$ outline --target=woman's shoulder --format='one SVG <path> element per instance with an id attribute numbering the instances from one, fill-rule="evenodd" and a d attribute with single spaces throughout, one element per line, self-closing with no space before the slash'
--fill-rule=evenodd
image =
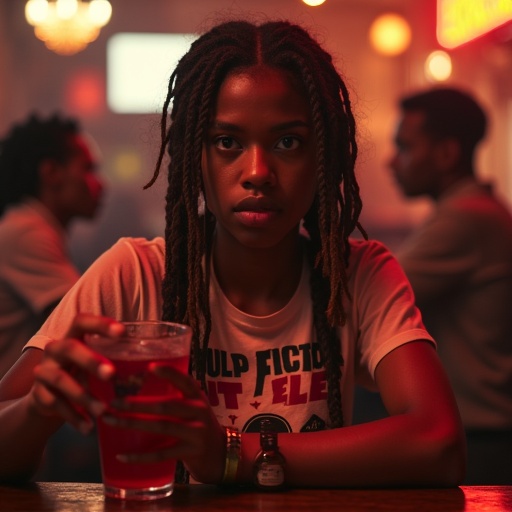
<path id="1" fill-rule="evenodd" d="M 136 255 L 139 259 L 142 258 L 146 259 L 152 257 L 152 256 L 163 257 L 165 248 L 164 240 L 160 236 L 152 239 L 129 237 L 121 237 L 105 253 L 110 254 L 119 255 L 125 253 Z"/>
<path id="2" fill-rule="evenodd" d="M 350 251 L 349 264 L 347 269 L 347 273 L 350 281 L 362 282 L 366 283 L 371 282 L 372 286 L 379 282 L 388 281 L 390 280 L 396 282 L 405 280 L 405 276 L 401 267 L 395 256 L 387 246 L 383 242 L 376 240 L 350 239 Z"/>
<path id="3" fill-rule="evenodd" d="M 164 239 L 161 237 L 157 237 L 150 239 L 139 237 L 121 237 L 113 244 L 111 249 L 116 250 L 127 250 L 132 249 L 141 252 L 159 252 L 163 254 L 164 248 Z"/>
<path id="4" fill-rule="evenodd" d="M 97 259 L 86 273 L 103 269 L 108 268 L 111 273 L 117 270 L 124 272 L 137 272 L 136 268 L 141 268 L 147 270 L 151 269 L 158 274 L 163 273 L 165 245 L 163 238 L 157 237 L 152 239 L 128 237 L 121 237 L 114 244 L 101 255 Z"/>
<path id="5" fill-rule="evenodd" d="M 373 239 L 352 238 L 349 240 L 350 244 L 350 256 L 349 261 L 350 267 L 358 266 L 362 263 L 389 258 L 392 254 L 385 244 L 380 241 Z"/>

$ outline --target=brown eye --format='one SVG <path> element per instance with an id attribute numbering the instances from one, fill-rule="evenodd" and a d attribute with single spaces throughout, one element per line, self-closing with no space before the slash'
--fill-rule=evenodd
<path id="1" fill-rule="evenodd" d="M 222 137 L 218 137 L 215 141 L 215 146 L 220 149 L 223 150 L 227 150 L 240 149 L 241 146 L 231 137 L 225 136 L 220 136 Z"/>
<path id="2" fill-rule="evenodd" d="M 278 149 L 285 150 L 290 150 L 297 149 L 299 146 L 300 142 L 298 138 L 294 136 L 287 136 L 280 139 L 280 140 L 276 146 Z"/>

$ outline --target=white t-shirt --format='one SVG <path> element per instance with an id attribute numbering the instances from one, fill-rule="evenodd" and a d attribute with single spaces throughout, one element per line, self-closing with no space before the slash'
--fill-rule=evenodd
<path id="1" fill-rule="evenodd" d="M 269 316 L 257 317 L 242 312 L 229 303 L 212 273 L 210 292 L 212 330 L 209 342 L 206 377 L 209 400 L 221 424 L 236 427 L 243 431 L 258 431 L 260 418 L 269 417 L 280 431 L 297 432 L 328 428 L 327 389 L 323 367 L 313 328 L 308 266 L 304 265 L 301 281 L 293 297 L 283 309 Z M 411 290 L 402 270 L 386 248 L 378 242 L 353 241 L 349 272 L 349 291 L 353 300 L 346 303 L 347 323 L 339 329 L 344 363 L 342 369 L 342 402 L 345 424 L 351 424 L 355 382 L 372 388 L 375 369 L 382 358 L 398 346 L 419 339 L 433 341 L 422 325 L 420 314 L 415 306 Z M 94 263 L 62 301 L 28 346 L 43 348 L 50 339 L 64 336 L 77 311 L 105 315 L 121 320 L 160 319 L 162 309 L 161 286 L 164 270 L 164 242 L 160 237 L 153 240 L 123 238 Z"/>

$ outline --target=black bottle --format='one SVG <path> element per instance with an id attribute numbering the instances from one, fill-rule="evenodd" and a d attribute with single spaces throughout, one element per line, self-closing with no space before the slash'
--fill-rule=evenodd
<path id="1" fill-rule="evenodd" d="M 278 445 L 278 435 L 268 419 L 263 419 L 260 424 L 260 443 L 261 449 L 254 461 L 254 483 L 259 490 L 275 491 L 283 490 L 285 486 L 285 457 L 280 453 Z"/>

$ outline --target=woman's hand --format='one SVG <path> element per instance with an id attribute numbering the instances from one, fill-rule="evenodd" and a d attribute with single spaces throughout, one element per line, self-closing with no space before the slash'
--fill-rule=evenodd
<path id="1" fill-rule="evenodd" d="M 83 433 L 88 433 L 94 427 L 92 418 L 97 416 L 104 412 L 105 408 L 104 404 L 90 396 L 83 384 L 86 374 L 91 373 L 103 380 L 109 379 L 114 372 L 113 366 L 106 360 L 94 352 L 84 344 L 83 339 L 86 334 L 98 333 L 115 337 L 125 332 L 123 325 L 109 318 L 90 315 L 81 314 L 76 316 L 70 329 L 64 339 L 50 342 L 45 349 L 45 355 L 41 363 L 34 368 L 34 384 L 30 394 L 30 398 L 33 406 L 41 415 L 61 417 Z"/>
<path id="2" fill-rule="evenodd" d="M 119 459 L 125 462 L 154 462 L 172 458 L 182 460 L 189 471 L 195 479 L 204 483 L 220 483 L 222 479 L 225 459 L 225 430 L 219 424 L 205 396 L 193 378 L 163 364 L 154 364 L 152 370 L 157 376 L 168 381 L 183 393 L 183 398 L 167 399 L 153 403 L 132 402 L 128 399 L 117 400 L 111 405 L 116 409 L 122 411 L 123 415 L 107 414 L 101 419 L 113 426 L 140 429 L 148 432 L 167 435 L 177 440 L 170 447 L 147 453 L 127 453 L 119 455 Z M 153 417 L 130 417 L 130 413 L 142 413 Z M 162 419 L 154 419 L 157 415 Z"/>

